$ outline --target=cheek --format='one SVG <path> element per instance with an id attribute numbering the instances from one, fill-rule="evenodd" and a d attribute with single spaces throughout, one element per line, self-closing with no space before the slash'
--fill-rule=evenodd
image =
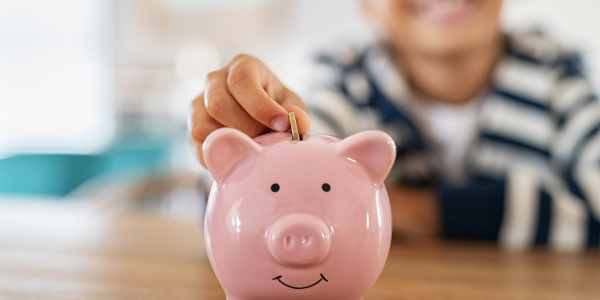
<path id="1" fill-rule="evenodd" d="M 389 2 L 381 13 L 381 21 L 384 25 L 389 35 L 394 35 L 402 37 L 408 35 L 410 28 L 410 24 L 412 16 L 409 8 L 405 1 L 400 1 L 392 0 L 387 2 Z"/>
<path id="2" fill-rule="evenodd" d="M 497 24 L 499 19 L 502 8 L 503 0 L 487 0 L 482 2 L 483 6 L 479 16 L 478 17 L 478 22 L 480 26 L 485 26 L 489 28 Z"/>
<path id="3" fill-rule="evenodd" d="M 408 1 L 402 0 L 386 0 L 384 5 L 381 5 L 382 11 L 381 15 L 385 15 L 385 18 L 389 21 L 403 21 L 408 20 L 411 14 L 411 10 L 409 6 Z"/>
<path id="4" fill-rule="evenodd" d="M 377 34 L 385 38 L 389 38 L 390 36 L 399 34 L 398 30 L 407 27 L 402 25 L 409 19 L 410 13 L 404 0 L 363 0 L 363 4 L 370 24 L 373 31 Z"/>
<path id="5" fill-rule="evenodd" d="M 500 12 L 504 1 L 502 0 L 487 0 L 487 4 L 489 7 L 490 12 L 495 13 L 493 14 L 498 15 Z"/>

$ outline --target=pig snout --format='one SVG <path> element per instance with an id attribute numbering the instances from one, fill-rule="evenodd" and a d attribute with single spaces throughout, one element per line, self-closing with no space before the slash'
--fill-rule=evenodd
<path id="1" fill-rule="evenodd" d="M 277 220 L 270 226 L 267 243 L 271 254 L 278 262 L 287 265 L 297 266 L 312 265 L 321 262 L 327 255 L 329 251 L 331 242 L 331 233 L 329 229 L 321 219 L 311 215 L 305 214 L 295 214 L 282 217 Z"/>

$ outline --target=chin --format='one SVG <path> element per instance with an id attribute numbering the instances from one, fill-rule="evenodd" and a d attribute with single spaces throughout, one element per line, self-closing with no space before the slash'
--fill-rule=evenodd
<path id="1" fill-rule="evenodd" d="M 396 3 L 395 14 L 390 16 L 388 26 L 392 26 L 391 31 L 394 35 L 397 43 L 403 48 L 426 53 L 432 55 L 453 55 L 467 51 L 498 38 L 500 33 L 499 16 L 502 0 L 404 0 Z"/>
<path id="2" fill-rule="evenodd" d="M 451 34 L 451 33 L 436 35 L 427 35 L 426 38 L 422 38 L 414 39 L 412 43 L 416 50 L 427 55 L 441 57 L 452 57 L 465 54 L 489 44 L 499 37 L 500 33 L 500 28 L 495 28 L 486 32 L 479 32 L 469 31 L 468 33 L 462 32 L 459 34 Z"/>

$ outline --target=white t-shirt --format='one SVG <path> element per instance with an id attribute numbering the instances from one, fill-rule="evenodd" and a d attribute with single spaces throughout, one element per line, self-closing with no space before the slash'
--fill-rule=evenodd
<path id="1" fill-rule="evenodd" d="M 427 142 L 429 143 L 434 154 L 440 163 L 442 174 L 447 182 L 454 183 L 461 183 L 467 180 L 468 176 L 466 168 L 466 161 L 468 149 L 475 139 L 478 133 L 477 118 L 482 96 L 479 96 L 474 99 L 465 103 L 459 104 L 449 104 L 437 101 L 425 99 L 413 99 L 411 107 L 412 112 L 420 126 Z"/>

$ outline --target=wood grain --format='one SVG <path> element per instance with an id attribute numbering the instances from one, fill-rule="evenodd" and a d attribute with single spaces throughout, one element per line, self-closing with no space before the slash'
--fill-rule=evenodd
<path id="1" fill-rule="evenodd" d="M 0 299 L 225 299 L 224 294 L 212 271 L 205 253 L 199 224 L 137 213 L 124 213 L 116 215 L 101 214 L 83 203 L 0 202 Z M 457 243 L 444 243 L 418 246 L 394 243 L 385 269 L 366 299 L 583 299 L 600 299 L 600 257 L 597 251 L 569 255 L 552 253 L 542 249 L 521 253 L 506 253 L 489 244 Z"/>

